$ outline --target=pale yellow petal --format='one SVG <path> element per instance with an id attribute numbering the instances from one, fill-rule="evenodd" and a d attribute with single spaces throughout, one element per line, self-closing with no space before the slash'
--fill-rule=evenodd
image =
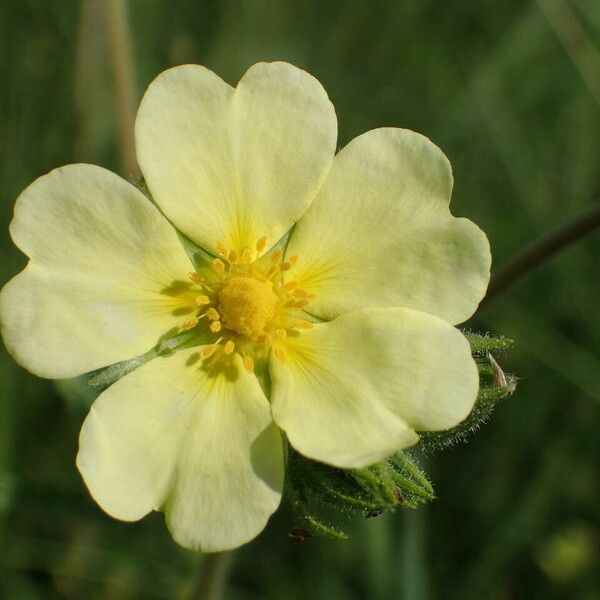
<path id="1" fill-rule="evenodd" d="M 189 301 L 185 279 L 190 263 L 172 227 L 152 204 L 133 186 L 107 170 L 92 165 L 78 164 L 57 169 L 35 181 L 18 198 L 10 231 L 15 244 L 31 259 L 26 269 L 7 284 L 0 294 L 0 316 L 3 338 L 8 349 L 19 363 L 37 375 L 54 378 L 71 377 L 134 356 L 151 348 L 163 334 L 180 323 Z"/>
<path id="2" fill-rule="evenodd" d="M 329 169 L 335 149 L 337 126 L 334 109 L 319 82 L 304 71 L 285 63 L 259 63 L 248 70 L 235 90 L 206 68 L 195 65 L 179 66 L 164 72 L 150 85 L 142 101 L 136 123 L 136 142 L 140 165 L 156 202 L 175 225 L 199 245 L 214 252 L 218 240 L 231 248 L 253 247 L 265 235 L 271 245 L 277 242 L 309 206 Z"/>
<path id="3" fill-rule="evenodd" d="M 452 217 L 448 209 L 452 188 L 451 166 L 442 151 L 426 138 L 411 131 L 390 128 L 370 131 L 356 138 L 338 154 L 318 197 L 296 227 L 289 244 L 288 255 L 300 255 L 299 263 L 287 276 L 318 296 L 308 310 L 320 317 L 328 319 L 351 310 L 369 307 L 401 306 L 430 313 L 455 324 L 463 322 L 475 311 L 487 288 L 491 260 L 488 240 L 483 232 L 468 219 Z"/>
<path id="4" fill-rule="evenodd" d="M 77 464 L 94 499 L 111 516 L 125 520 L 137 520 L 152 510 L 163 510 L 174 539 L 183 546 L 208 552 L 226 550 L 240 545 L 257 536 L 279 504 L 283 483 L 283 458 L 281 437 L 272 423 L 268 403 L 255 377 L 246 373 L 238 356 L 227 371 L 213 374 L 203 370 L 199 354 L 202 348 L 190 348 L 165 358 L 157 358 L 122 378 L 101 395 L 94 404 L 82 428 Z"/>
<path id="5" fill-rule="evenodd" d="M 275 421 L 286 433 L 292 446 L 307 457 L 344 468 L 357 468 L 372 464 L 392 453 L 418 442 L 416 431 L 445 429 L 456 425 L 469 414 L 478 393 L 478 372 L 467 341 L 460 332 L 439 318 L 409 309 L 388 308 L 363 310 L 347 313 L 330 322 L 318 324 L 295 338 L 285 338 L 286 362 L 271 358 L 272 388 L 272 410 Z"/>

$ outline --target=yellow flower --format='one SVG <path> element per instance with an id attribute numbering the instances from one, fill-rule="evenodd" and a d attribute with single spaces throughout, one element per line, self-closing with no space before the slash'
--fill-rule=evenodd
<path id="1" fill-rule="evenodd" d="M 141 103 L 135 129 L 139 162 L 158 210 L 137 188 L 100 167 L 80 164 L 57 169 L 31 184 L 17 200 L 10 235 L 30 260 L 25 270 L 7 284 L 0 295 L 0 313 L 4 342 L 17 361 L 39 377 L 69 378 L 144 353 L 166 335 L 188 330 L 196 344 L 145 363 L 108 388 L 94 404 L 82 428 L 77 464 L 92 495 L 104 510 L 118 519 L 138 520 L 152 510 L 163 510 L 172 535 L 182 546 L 216 552 L 243 544 L 258 534 L 279 504 L 283 484 L 284 456 L 280 429 L 304 456 L 344 468 L 364 467 L 418 441 L 417 430 L 440 430 L 458 424 L 470 411 L 478 391 L 478 376 L 467 341 L 454 326 L 472 315 L 489 282 L 490 254 L 486 237 L 472 222 L 449 214 L 453 174 L 443 153 L 426 138 L 409 130 L 381 128 L 359 136 L 335 156 L 337 129 L 335 111 L 321 85 L 310 75 L 286 63 L 253 65 L 234 89 L 202 66 L 182 66 L 165 71 L 150 86 Z M 174 227 L 203 249 L 192 264 Z"/>

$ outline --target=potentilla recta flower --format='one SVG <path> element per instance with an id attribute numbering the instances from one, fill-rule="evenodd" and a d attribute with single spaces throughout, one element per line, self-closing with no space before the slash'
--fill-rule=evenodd
<path id="1" fill-rule="evenodd" d="M 318 80 L 285 62 L 251 66 L 235 89 L 202 66 L 180 66 L 161 73 L 144 94 L 135 125 L 138 159 L 154 205 L 138 188 L 100 167 L 78 164 L 59 168 L 33 182 L 18 198 L 10 231 L 15 244 L 31 259 L 25 269 L 5 286 L 0 297 L 2 332 L 7 348 L 20 364 L 42 378 L 69 378 L 143 354 L 169 336 L 190 334 L 185 347 L 148 361 L 106 389 L 94 403 L 81 431 L 77 464 L 91 495 L 107 513 L 122 520 L 137 520 L 153 510 L 163 511 L 174 539 L 185 547 L 216 552 L 243 544 L 258 534 L 280 502 L 284 477 L 284 442 L 310 458 L 342 468 L 362 468 L 418 441 L 418 431 L 446 429 L 457 424 L 470 412 L 478 392 L 478 373 L 466 338 L 453 326 L 473 315 L 489 280 L 490 255 L 487 237 L 471 221 L 449 214 L 453 178 L 449 162 L 439 148 L 420 134 L 397 128 L 376 129 L 359 136 L 336 154 L 337 124 L 333 106 Z M 197 245 L 198 252 L 185 251 L 183 235 Z"/>

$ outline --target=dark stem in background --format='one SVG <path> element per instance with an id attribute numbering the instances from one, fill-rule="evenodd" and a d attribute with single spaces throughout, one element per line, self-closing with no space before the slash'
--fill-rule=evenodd
<path id="1" fill-rule="evenodd" d="M 544 235 L 527 247 L 515 258 L 500 270 L 492 279 L 486 295 L 481 303 L 480 308 L 489 302 L 520 278 L 559 251 L 590 233 L 600 226 L 600 203 L 596 203 L 569 223 L 551 232 Z"/>
<path id="2" fill-rule="evenodd" d="M 224 597 L 223 593 L 227 576 L 231 564 L 232 552 L 220 552 L 218 553 L 206 554 L 202 562 L 201 577 L 198 582 L 196 589 L 192 595 L 193 600 L 219 600 Z"/>
<path id="3" fill-rule="evenodd" d="M 136 101 L 136 91 L 131 43 L 131 35 L 128 18 L 128 9 L 126 0 L 106 0 L 106 22 L 108 43 L 114 82 L 117 117 L 119 132 L 119 146 L 121 153 L 121 169 L 124 176 L 132 181 L 138 179 L 140 174 L 135 152 L 134 129 Z"/>

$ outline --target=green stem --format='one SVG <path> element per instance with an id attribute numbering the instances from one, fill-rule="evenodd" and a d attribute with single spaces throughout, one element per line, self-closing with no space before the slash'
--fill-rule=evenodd
<path id="1" fill-rule="evenodd" d="M 135 152 L 134 129 L 136 98 L 133 57 L 131 47 L 131 35 L 128 18 L 128 13 L 126 0 L 106 0 L 107 34 L 114 82 L 115 96 L 119 134 L 119 143 L 123 174 L 133 180 L 139 178 L 139 169 Z"/>
<path id="2" fill-rule="evenodd" d="M 232 552 L 211 553 L 206 555 L 202 563 L 202 573 L 196 590 L 192 597 L 198 600 L 221 600 L 224 596 L 225 585 L 231 562 Z"/>
<path id="3" fill-rule="evenodd" d="M 579 74 L 596 101 L 600 106 L 600 54 L 593 40 L 573 7 L 566 0 L 537 0 L 537 3 Z"/>
<path id="4" fill-rule="evenodd" d="M 519 255 L 510 262 L 492 279 L 486 296 L 479 307 L 482 307 L 503 292 L 517 280 L 564 248 L 600 227 L 600 203 L 596 203 L 572 221 L 561 227 L 543 236 L 524 249 Z"/>

